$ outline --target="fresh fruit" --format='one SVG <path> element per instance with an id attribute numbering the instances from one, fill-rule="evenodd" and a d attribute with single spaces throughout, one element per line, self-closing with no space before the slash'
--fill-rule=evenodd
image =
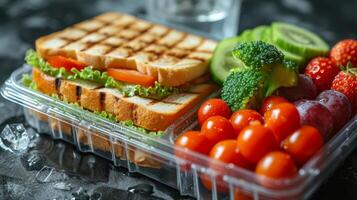
<path id="1" fill-rule="evenodd" d="M 272 24 L 272 37 L 274 44 L 285 50 L 296 54 L 308 59 L 314 57 L 326 55 L 328 53 L 329 47 L 320 37 L 313 33 L 309 31 L 304 29 L 287 23 L 276 22 Z"/>
<path id="2" fill-rule="evenodd" d="M 331 89 L 336 90 L 342 93 L 347 96 L 351 104 L 353 110 L 352 115 L 353 115 L 357 114 L 357 68 L 350 68 L 350 65 L 348 65 L 346 70 L 341 71 L 335 78 L 333 81 Z"/>
<path id="3" fill-rule="evenodd" d="M 188 149 L 204 154 L 208 154 L 211 149 L 211 147 L 214 145 L 207 145 L 207 139 L 203 134 L 198 131 L 189 131 L 179 136 L 175 142 L 175 145 L 183 148 Z M 188 156 L 177 155 L 180 153 L 176 153 L 177 156 L 182 157 L 186 157 Z"/>
<path id="4" fill-rule="evenodd" d="M 248 126 L 242 130 L 238 137 L 238 141 L 237 146 L 240 150 L 241 154 L 248 160 L 254 163 L 256 163 L 265 155 L 270 152 L 278 149 L 278 144 L 277 144 L 273 133 L 269 128 L 265 127 L 259 123 L 255 123 Z"/>
<path id="5" fill-rule="evenodd" d="M 289 135 L 299 128 L 300 126 L 300 117 L 298 111 L 294 105 L 290 103 L 281 103 L 274 106 L 264 114 L 265 126 L 271 129 L 273 132 L 275 136 L 277 142 L 279 143 Z"/>
<path id="6" fill-rule="evenodd" d="M 337 91 L 333 90 L 326 90 L 319 94 L 317 98 L 315 99 L 318 101 L 328 109 L 332 115 L 334 123 L 334 130 L 333 132 L 335 133 L 343 127 L 349 120 L 351 116 L 351 105 L 347 97 L 343 94 Z"/>
<path id="7" fill-rule="evenodd" d="M 223 100 L 216 98 L 212 99 L 210 99 L 203 103 L 198 111 L 198 120 L 200 125 L 202 125 L 207 118 L 218 115 L 223 117 L 228 118 L 231 116 L 231 112 L 229 107 Z"/>
<path id="8" fill-rule="evenodd" d="M 297 86 L 287 87 L 282 87 L 277 90 L 275 94 L 281 96 L 285 97 L 288 100 L 292 102 L 301 99 L 315 99 L 315 98 L 317 94 L 317 89 L 315 85 L 310 77 L 304 74 L 299 74 L 298 77 L 298 84 Z"/>
<path id="9" fill-rule="evenodd" d="M 202 124 L 201 131 L 205 136 L 208 140 L 208 143 L 212 143 L 215 144 L 220 141 L 230 139 L 236 138 L 236 135 L 233 127 L 229 121 L 229 120 L 221 116 L 214 116 L 209 118 Z"/>
<path id="10" fill-rule="evenodd" d="M 232 37 L 223 40 L 216 46 L 212 59 L 210 67 L 210 71 L 213 79 L 217 84 L 222 85 L 227 76 L 228 76 L 229 72 L 232 68 L 236 68 L 239 64 L 236 59 L 233 58 L 231 52 L 235 46 L 239 41 L 242 41 L 242 37 Z"/>
<path id="11" fill-rule="evenodd" d="M 271 110 L 272 107 L 278 104 L 282 103 L 286 103 L 289 101 L 284 98 L 280 96 L 272 96 L 265 98 L 265 99 L 262 104 L 260 111 L 261 114 L 263 114 L 269 110 Z"/>
<path id="12" fill-rule="evenodd" d="M 283 141 L 282 146 L 285 151 L 290 154 L 298 165 L 301 166 L 309 160 L 323 145 L 324 144 L 323 139 L 320 132 L 315 128 L 311 126 L 305 125 L 300 128 L 290 135 Z"/>
<path id="13" fill-rule="evenodd" d="M 357 40 L 347 39 L 346 39 L 339 42 L 331 49 L 330 56 L 333 61 L 338 65 L 336 66 L 341 66 L 339 65 L 346 66 L 349 62 L 353 63 L 351 64 L 356 67 L 357 65 Z"/>
<path id="14" fill-rule="evenodd" d="M 154 85 L 157 78 L 149 75 L 144 74 L 135 70 L 122 69 L 112 68 L 108 68 L 107 71 L 108 75 L 112 77 L 116 80 L 132 84 L 136 84 L 141 85 L 147 87 L 153 86 Z"/>
<path id="15" fill-rule="evenodd" d="M 228 164 L 230 163 L 243 168 L 250 169 L 252 168 L 253 164 L 244 158 L 240 153 L 238 148 L 237 147 L 237 141 L 235 140 L 224 140 L 219 142 L 210 150 L 209 157 L 213 160 L 217 160 Z M 228 190 L 227 183 L 224 184 L 223 180 L 222 179 L 222 175 L 227 173 L 221 168 L 216 165 L 212 161 L 209 165 L 211 169 L 212 169 L 216 170 L 219 174 L 216 179 L 217 184 L 217 188 L 219 192 L 227 192 Z M 209 177 L 205 176 L 201 176 L 201 180 L 203 184 L 207 189 L 211 189 L 211 182 Z"/>
<path id="16" fill-rule="evenodd" d="M 229 140 L 224 140 L 217 143 L 211 150 L 208 156 L 212 159 L 221 161 L 225 163 L 231 163 L 237 166 L 248 169 L 252 167 L 252 163 L 245 159 L 241 154 L 239 148 L 237 148 L 237 141 L 236 139 L 233 139 Z"/>
<path id="17" fill-rule="evenodd" d="M 318 129 L 319 131 L 322 135 L 324 139 L 325 140 L 330 139 L 333 128 L 333 124 L 334 124 L 332 116 L 329 110 L 319 102 L 314 100 L 300 100 L 296 102 L 295 103 L 295 104 L 299 112 L 300 117 L 300 121 L 302 125 L 310 125 Z"/>
<path id="18" fill-rule="evenodd" d="M 241 131 L 253 121 L 258 121 L 262 123 L 264 122 L 263 119 L 263 118 L 259 113 L 254 110 L 243 109 L 243 110 L 236 111 L 236 112 L 231 116 L 230 121 L 232 125 L 235 130 L 237 137 Z"/>
<path id="19" fill-rule="evenodd" d="M 278 179 L 284 178 L 288 178 L 292 177 L 297 174 L 297 168 L 293 160 L 289 154 L 278 151 L 274 151 L 264 156 L 258 163 L 255 172 L 259 175 L 260 175 L 271 178 Z"/>
<path id="20" fill-rule="evenodd" d="M 85 63 L 83 63 L 71 58 L 67 58 L 63 56 L 52 56 L 46 61 L 53 67 L 58 68 L 63 67 L 68 71 L 69 71 L 73 68 L 80 70 L 87 66 Z"/>
<path id="21" fill-rule="evenodd" d="M 311 77 L 315 84 L 319 92 L 320 91 L 321 91 L 329 89 L 335 76 L 339 73 L 340 70 L 330 58 L 318 57 L 311 60 L 305 69 L 305 74 L 310 77 Z"/>

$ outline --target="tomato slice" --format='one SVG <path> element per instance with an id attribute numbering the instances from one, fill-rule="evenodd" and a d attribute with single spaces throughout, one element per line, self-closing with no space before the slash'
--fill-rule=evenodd
<path id="1" fill-rule="evenodd" d="M 67 70 L 69 71 L 73 68 L 80 70 L 87 66 L 86 64 L 78 61 L 71 58 L 67 58 L 63 56 L 52 56 L 48 59 L 48 63 L 53 67 L 58 68 L 63 67 Z"/>
<path id="2" fill-rule="evenodd" d="M 109 68 L 107 71 L 108 75 L 112 77 L 116 80 L 128 83 L 141 85 L 146 87 L 153 86 L 156 80 L 157 80 L 156 77 L 144 74 L 134 70 L 120 69 L 113 68 Z"/>

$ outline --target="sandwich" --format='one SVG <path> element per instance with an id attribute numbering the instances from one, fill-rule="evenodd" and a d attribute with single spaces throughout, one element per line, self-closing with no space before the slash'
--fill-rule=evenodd
<path id="1" fill-rule="evenodd" d="M 130 126 L 148 133 L 161 133 L 181 116 L 206 98 L 218 88 L 212 83 L 208 74 L 208 66 L 217 42 L 199 36 L 172 29 L 168 27 L 143 20 L 126 14 L 109 12 L 71 26 L 61 31 L 44 36 L 36 40 L 36 50 L 31 50 L 27 52 L 25 60 L 32 68 L 32 74 L 30 86 L 45 94 L 59 99 L 68 103 L 77 105 L 86 110 L 103 115 L 125 125 Z"/>

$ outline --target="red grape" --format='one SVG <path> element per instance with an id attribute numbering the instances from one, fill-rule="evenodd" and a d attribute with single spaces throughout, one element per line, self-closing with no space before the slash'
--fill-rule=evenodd
<path id="1" fill-rule="evenodd" d="M 347 97 L 343 94 L 337 91 L 333 90 L 325 90 L 319 94 L 316 100 L 317 100 L 322 104 L 329 110 L 332 115 L 334 122 L 334 133 L 335 133 L 340 129 L 342 128 L 345 123 L 347 123 L 350 118 L 351 114 L 351 105 Z"/>
<path id="2" fill-rule="evenodd" d="M 299 112 L 301 125 L 310 125 L 318 129 L 322 135 L 325 140 L 330 139 L 333 128 L 333 118 L 329 110 L 323 105 L 319 102 L 314 100 L 300 100 L 294 103 L 296 106 Z"/>
<path id="3" fill-rule="evenodd" d="M 293 87 L 283 87 L 278 89 L 276 93 L 277 95 L 285 97 L 285 98 L 291 102 L 301 99 L 313 99 L 316 97 L 317 93 L 317 89 L 315 85 L 310 77 L 304 74 L 299 74 L 298 79 L 298 85 Z"/>

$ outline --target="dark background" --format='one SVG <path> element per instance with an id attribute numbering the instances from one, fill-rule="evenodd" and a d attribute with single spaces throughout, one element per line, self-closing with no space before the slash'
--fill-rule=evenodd
<path id="1" fill-rule="evenodd" d="M 137 174 L 128 174 L 125 169 L 118 169 L 111 167 L 110 163 L 90 155 L 82 155 L 68 145 L 58 141 L 53 141 L 43 136 L 39 138 L 40 144 L 35 150 L 45 155 L 46 165 L 50 159 L 53 166 L 57 166 L 51 157 L 56 156 L 57 148 L 64 149 L 67 157 L 80 157 L 81 162 L 86 163 L 79 166 L 79 172 L 74 179 L 70 178 L 73 188 L 69 191 L 59 191 L 49 189 L 47 184 L 36 184 L 30 179 L 34 175 L 32 171 L 21 170 L 25 175 L 19 175 L 20 172 L 13 169 L 23 165 L 23 157 L 15 157 L 0 150 L 0 196 L 4 199 L 31 199 L 36 197 L 40 199 L 62 199 L 71 198 L 81 185 L 92 193 L 97 189 L 102 197 L 124 199 L 128 198 L 147 199 L 144 194 L 132 197 L 126 192 L 127 188 L 141 183 L 145 183 L 154 186 L 155 190 L 152 199 L 190 199 L 186 197 L 180 197 L 176 191 Z M 69 25 L 108 10 L 115 10 L 144 15 L 145 11 L 141 5 L 143 1 L 137 0 L 57 0 L 0 0 L 0 84 L 4 81 L 14 69 L 22 65 L 24 53 L 28 48 L 33 48 L 34 40 L 40 36 L 63 28 Z M 264 24 L 269 24 L 274 21 L 286 21 L 309 29 L 319 34 L 331 45 L 344 38 L 357 38 L 357 0 L 344 1 L 330 0 L 319 1 L 295 0 L 247 0 L 243 2 L 239 28 L 242 30 Z M 317 191 L 311 199 L 357 199 L 357 150 L 356 149 L 335 172 Z M 7 102 L 1 97 L 0 102 L 0 121 L 2 130 L 5 123 L 20 122 L 24 121 L 21 111 L 17 106 Z M 94 167 L 89 168 L 99 173 L 89 178 L 85 174 L 89 171 L 87 159 L 96 160 Z M 113 184 L 110 181 L 113 174 L 125 182 Z M 51 146 L 44 151 L 41 145 Z M 107 187 L 114 187 L 123 190 L 115 190 Z M 67 164 L 73 168 L 73 162 Z"/>

